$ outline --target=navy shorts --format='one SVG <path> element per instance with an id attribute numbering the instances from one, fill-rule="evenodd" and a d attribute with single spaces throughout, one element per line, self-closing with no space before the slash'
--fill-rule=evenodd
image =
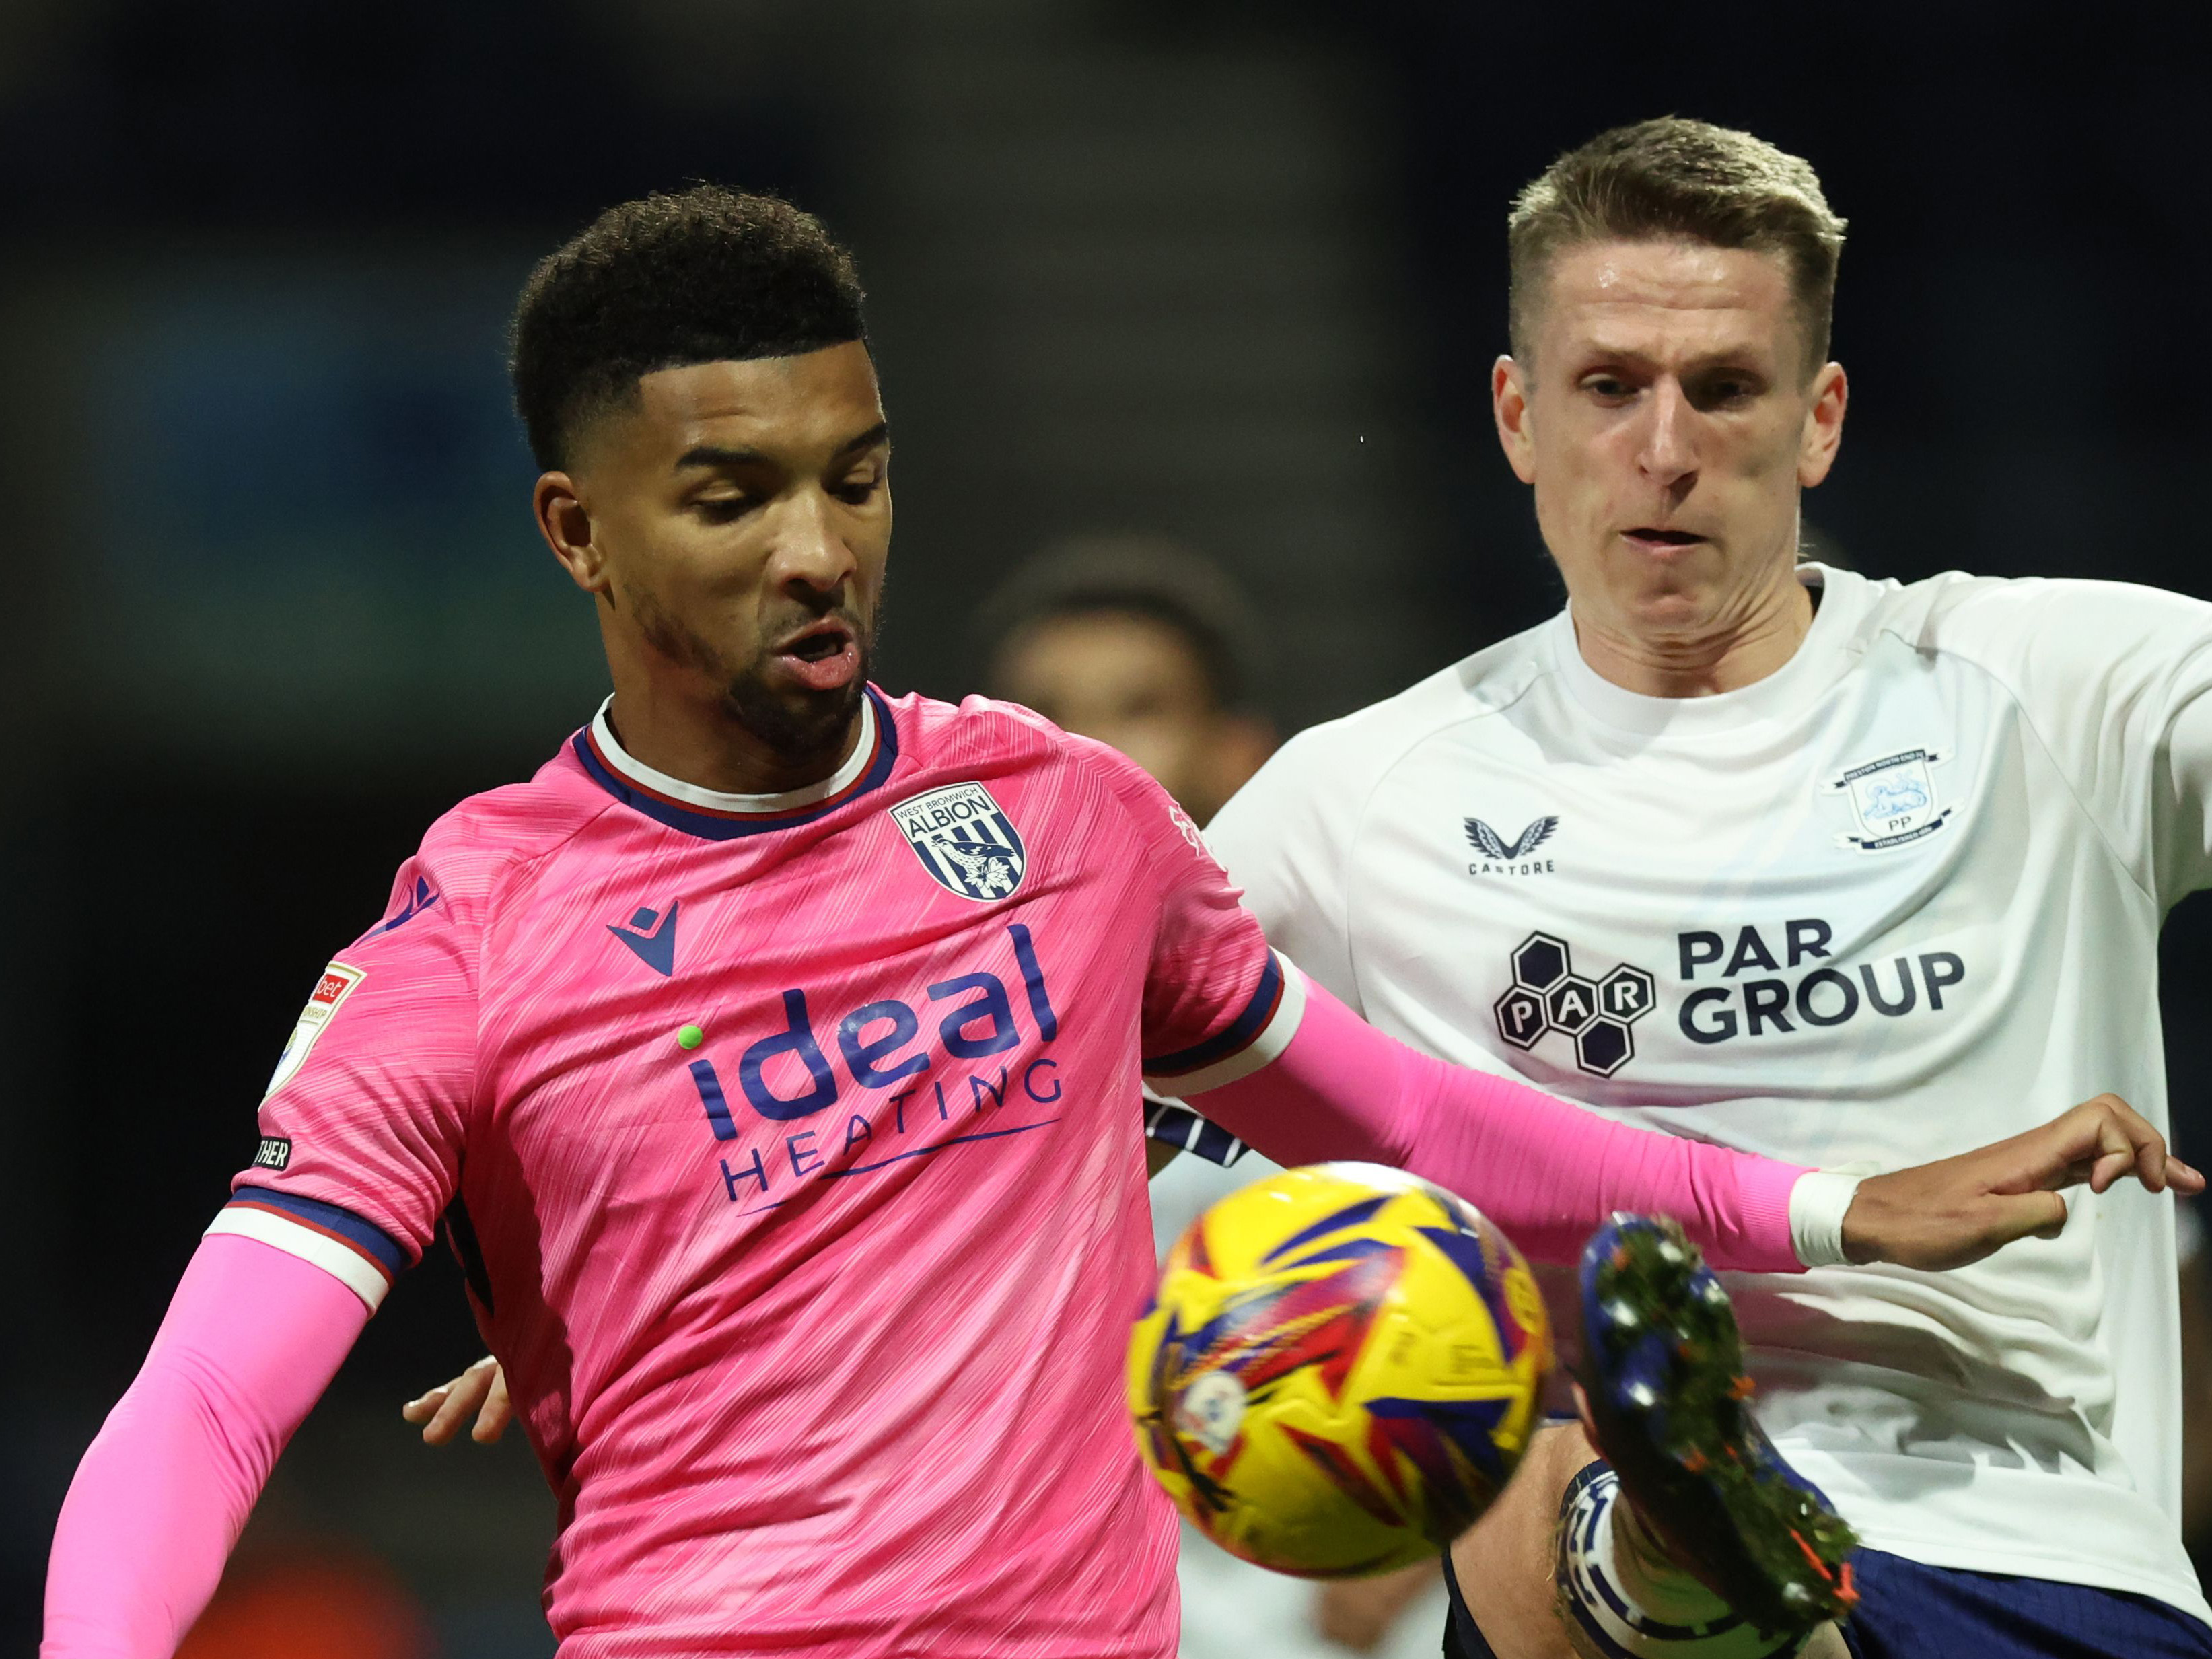
<path id="1" fill-rule="evenodd" d="M 2212 1659 L 2212 1627 L 2165 1603 L 2129 1593 L 2039 1579 L 1932 1567 L 1877 1551 L 1862 1549 L 1851 1559 L 1861 1602 L 1843 1631 L 1854 1659 Z M 1496 1659 L 1469 1613 L 1446 1560 L 1452 1607 L 1443 1650 L 1447 1659 Z"/>

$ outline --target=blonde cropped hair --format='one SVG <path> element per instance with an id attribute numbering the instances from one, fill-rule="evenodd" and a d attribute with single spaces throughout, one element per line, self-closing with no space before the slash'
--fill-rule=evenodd
<path id="1" fill-rule="evenodd" d="M 1510 325 L 1512 350 L 1522 362 L 1531 361 L 1534 319 L 1552 261 L 1563 250 L 1593 241 L 1677 240 L 1779 255 L 1788 265 L 1795 301 L 1808 343 L 1808 374 L 1827 359 L 1835 283 L 1846 222 L 1830 209 L 1813 167 L 1749 133 L 1671 115 L 1612 129 L 1562 155 L 1516 196 L 1509 218 Z"/>

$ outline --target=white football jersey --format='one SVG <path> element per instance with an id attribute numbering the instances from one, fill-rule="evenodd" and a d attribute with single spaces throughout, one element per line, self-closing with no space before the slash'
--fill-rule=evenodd
<path id="1" fill-rule="evenodd" d="M 1528 1080 L 1613 1117 L 1810 1165 L 1889 1170 L 2016 1134 L 2106 1089 L 2166 1126 L 2154 942 L 2169 905 L 2212 879 L 2212 605 L 2148 589 L 2101 583 L 1937 578 L 1905 586 L 1808 564 L 1800 573 L 1820 601 L 1808 637 L 1781 671 L 1741 691 L 1686 701 L 1644 698 L 1601 680 L 1582 659 L 1566 613 L 1354 715 L 1302 733 L 1220 813 L 1207 836 L 1279 948 L 1376 1025 L 1437 1055 Z M 1875 1266 L 1729 1279 L 1757 1375 L 1761 1423 L 1874 1547 L 1926 1563 L 2133 1590 L 2212 1620 L 2179 1539 L 2179 1333 L 2172 1200 L 2128 1182 L 2100 1198 L 2076 1188 L 2064 1233 L 1946 1275 Z"/>

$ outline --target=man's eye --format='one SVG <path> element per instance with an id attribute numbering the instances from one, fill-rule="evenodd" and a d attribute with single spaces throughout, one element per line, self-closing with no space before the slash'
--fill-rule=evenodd
<path id="1" fill-rule="evenodd" d="M 1757 398 L 1765 388 L 1762 382 L 1750 376 L 1726 375 L 1695 383 L 1692 390 L 1692 400 L 1699 409 L 1719 410 L 1741 406 Z"/>
<path id="2" fill-rule="evenodd" d="M 876 495 L 881 485 L 881 478 L 876 475 L 851 480 L 836 487 L 832 492 L 841 500 L 853 506 L 864 505 Z"/>
<path id="3" fill-rule="evenodd" d="M 1632 394 L 1632 389 L 1623 379 L 1611 375 L 1595 375 L 1586 378 L 1583 384 L 1584 390 L 1602 399 L 1613 400 L 1624 398 Z"/>
<path id="4" fill-rule="evenodd" d="M 710 523 L 723 523 L 734 520 L 757 504 L 757 499 L 747 495 L 699 498 L 693 502 L 694 512 Z"/>

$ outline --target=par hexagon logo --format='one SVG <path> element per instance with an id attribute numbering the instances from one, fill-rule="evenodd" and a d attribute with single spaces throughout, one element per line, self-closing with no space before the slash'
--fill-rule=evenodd
<path id="1" fill-rule="evenodd" d="M 1571 1041 L 1579 1068 L 1596 1076 L 1612 1077 L 1634 1055 L 1632 1025 L 1656 1005 L 1656 981 L 1647 970 L 1624 963 L 1597 981 L 1575 970 L 1570 944 L 1554 936 L 1535 931 L 1510 952 L 1512 984 L 1493 1006 L 1502 1040 L 1523 1050 L 1532 1049 L 1544 1036 L 1556 1035 Z"/>

